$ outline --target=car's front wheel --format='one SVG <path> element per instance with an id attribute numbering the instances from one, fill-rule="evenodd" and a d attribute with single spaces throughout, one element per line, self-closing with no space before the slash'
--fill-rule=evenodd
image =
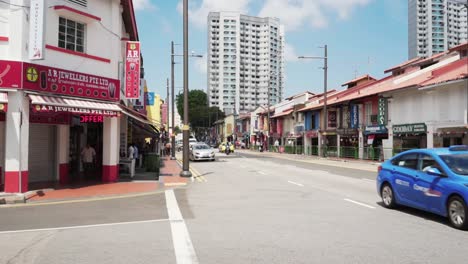
<path id="1" fill-rule="evenodd" d="M 454 196 L 449 200 L 447 209 L 448 211 L 448 215 L 451 225 L 458 229 L 468 230 L 468 224 L 467 215 L 468 211 L 467 206 L 464 200 L 458 196 Z"/>
<path id="2" fill-rule="evenodd" d="M 391 186 L 387 183 L 383 185 L 383 186 L 381 189 L 381 194 L 383 205 L 387 208 L 395 208 L 396 206 L 396 204 L 393 190 Z"/>

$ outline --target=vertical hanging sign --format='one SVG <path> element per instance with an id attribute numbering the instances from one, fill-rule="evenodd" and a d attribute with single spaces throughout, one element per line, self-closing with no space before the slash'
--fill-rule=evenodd
<path id="1" fill-rule="evenodd" d="M 140 95 L 140 42 L 127 42 L 126 49 L 125 77 L 125 95 L 127 99 L 139 99 Z"/>
<path id="2" fill-rule="evenodd" d="M 359 127 L 359 113 L 358 105 L 354 104 L 355 105 L 351 105 L 350 118 L 350 127 L 354 129 Z"/>
<path id="3" fill-rule="evenodd" d="M 45 0 L 31 0 L 30 5 L 30 16 L 29 39 L 29 52 L 28 50 L 30 60 L 40 60 L 44 59 L 44 26 Z"/>
<path id="4" fill-rule="evenodd" d="M 388 110 L 387 98 L 380 97 L 378 101 L 378 125 L 386 125 L 387 121 L 387 108 Z"/>

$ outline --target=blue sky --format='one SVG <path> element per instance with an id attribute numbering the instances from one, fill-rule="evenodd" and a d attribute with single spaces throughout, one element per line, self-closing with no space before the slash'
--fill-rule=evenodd
<path id="1" fill-rule="evenodd" d="M 324 51 L 317 46 L 328 45 L 329 60 L 328 85 L 329 89 L 342 89 L 341 84 L 357 76 L 369 73 L 376 78 L 384 77 L 383 70 L 407 60 L 407 0 L 189 0 L 190 20 L 189 49 L 206 56 L 207 45 L 206 15 L 208 11 L 240 11 L 249 15 L 278 16 L 285 25 L 287 49 L 285 95 L 289 96 L 307 90 L 318 93 L 323 90 L 323 70 L 319 69 L 323 64 L 322 60 L 307 61 L 295 59 L 299 55 L 322 56 Z M 150 90 L 166 96 L 166 80 L 170 75 L 170 41 L 182 44 L 182 25 L 181 4 L 180 0 L 134 0 L 140 39 L 142 45 L 146 76 Z M 202 59 L 193 58 L 190 62 L 189 89 L 206 89 L 206 57 Z M 182 86 L 182 64 L 176 64 L 175 77 L 176 94 Z M 176 53 L 182 54 L 182 46 L 176 46 Z M 182 58 L 177 58 L 177 62 L 182 62 Z"/>

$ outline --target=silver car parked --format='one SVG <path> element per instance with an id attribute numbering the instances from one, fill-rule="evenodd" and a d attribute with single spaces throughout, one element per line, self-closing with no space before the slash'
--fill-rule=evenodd
<path id="1" fill-rule="evenodd" d="M 215 160 L 215 156 L 214 149 L 209 146 L 208 145 L 203 143 L 204 144 L 195 144 L 191 145 L 190 150 L 190 154 L 189 156 L 190 160 L 195 160 L 193 161 L 200 160 L 209 160 L 213 161 Z"/>

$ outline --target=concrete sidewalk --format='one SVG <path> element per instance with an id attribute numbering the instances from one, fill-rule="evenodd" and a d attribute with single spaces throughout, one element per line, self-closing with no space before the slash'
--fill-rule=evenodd
<path id="1" fill-rule="evenodd" d="M 377 172 L 378 167 L 380 164 L 379 162 L 371 161 L 367 161 L 351 159 L 330 158 L 326 158 L 315 156 L 301 155 L 293 154 L 289 154 L 273 152 L 261 152 L 249 150 L 241 149 L 234 150 L 239 153 L 243 153 L 261 156 L 265 156 L 277 158 L 302 162 L 313 164 L 324 165 L 328 166 L 343 167 L 353 169 Z"/>
<path id="2" fill-rule="evenodd" d="M 106 198 L 131 196 L 155 193 L 164 191 L 167 188 L 171 188 L 179 186 L 184 186 L 188 184 L 190 179 L 179 177 L 181 167 L 176 160 L 172 160 L 168 157 L 162 157 L 161 162 L 160 175 L 158 180 L 155 173 L 146 172 L 136 173 L 134 178 L 132 179 L 125 174 L 120 175 L 119 182 L 112 183 L 90 182 L 84 182 L 76 184 L 66 185 L 59 186 L 53 189 L 41 189 L 22 194 L 9 194 L 3 193 L 0 197 L 0 204 L 35 203 L 84 200 L 88 200 L 100 198 Z"/>

